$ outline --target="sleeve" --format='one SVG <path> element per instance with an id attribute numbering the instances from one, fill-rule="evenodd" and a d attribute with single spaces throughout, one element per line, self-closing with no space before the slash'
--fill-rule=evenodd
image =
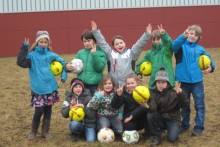
<path id="1" fill-rule="evenodd" d="M 18 55 L 17 60 L 17 65 L 24 68 L 31 68 L 31 59 L 28 59 L 27 56 L 28 52 L 28 48 L 29 44 L 27 44 L 23 43 L 23 44 Z"/>
<path id="2" fill-rule="evenodd" d="M 183 108 L 191 106 L 190 105 L 189 98 L 188 100 L 184 92 L 182 92 L 176 96 L 178 96 L 178 101 L 180 108 Z"/>
<path id="3" fill-rule="evenodd" d="M 92 53 L 93 61 L 92 59 L 93 64 L 92 62 L 94 69 L 97 71 L 95 72 L 101 73 L 105 70 L 106 62 L 107 60 L 106 55 L 103 51 L 99 50 L 98 50 L 94 53 Z"/>
<path id="4" fill-rule="evenodd" d="M 141 60 L 136 66 L 136 68 L 135 72 L 137 75 L 141 74 L 140 71 L 140 67 L 143 62 L 145 62 L 149 61 L 149 55 L 151 50 L 147 51 L 147 52 Z"/>
<path id="5" fill-rule="evenodd" d="M 69 116 L 70 104 L 67 100 L 67 98 L 66 98 L 62 105 L 61 112 L 61 113 L 64 118 L 68 118 Z"/>
<path id="6" fill-rule="evenodd" d="M 115 93 L 111 102 L 111 107 L 115 109 L 118 109 L 123 106 L 124 102 L 123 101 L 123 93 L 122 96 L 118 96 L 117 93 Z"/>
<path id="7" fill-rule="evenodd" d="M 150 96 L 150 102 L 149 107 L 149 111 L 153 112 L 157 111 L 158 107 L 158 105 L 155 97 L 154 96 Z"/>
<path id="8" fill-rule="evenodd" d="M 181 47 L 185 42 L 187 38 L 186 39 L 182 33 L 178 38 L 177 36 L 177 40 L 176 38 L 172 43 L 172 49 L 176 54 L 178 52 Z"/>
<path id="9" fill-rule="evenodd" d="M 133 119 L 134 119 L 142 115 L 146 112 L 146 108 L 142 107 L 144 106 L 139 105 L 138 107 L 131 112 L 132 117 L 133 115 Z"/>
<path id="10" fill-rule="evenodd" d="M 144 33 L 139 39 L 132 47 L 131 49 L 133 56 L 132 54 L 133 60 L 137 61 L 135 60 L 138 60 L 139 56 L 140 56 L 141 52 L 147 43 L 151 36 L 146 32 L 144 32 Z"/>
<path id="11" fill-rule="evenodd" d="M 214 72 L 215 66 L 215 64 L 211 56 L 210 57 L 210 53 L 209 55 L 205 50 L 204 48 L 204 55 L 207 55 L 211 61 L 211 68 L 212 68 L 211 72 Z"/>
<path id="12" fill-rule="evenodd" d="M 172 46 L 172 40 L 168 34 L 167 31 L 166 33 L 161 35 L 162 41 L 164 46 L 164 50 L 166 55 L 172 57 L 173 53 L 172 48 L 171 50 Z"/>
<path id="13" fill-rule="evenodd" d="M 95 93 L 94 95 L 87 105 L 87 107 L 91 108 L 95 110 L 98 110 L 99 108 L 100 102 L 101 104 L 101 99 L 97 97 L 97 96 Z"/>
<path id="14" fill-rule="evenodd" d="M 56 56 L 55 60 L 60 62 L 62 64 L 63 68 L 63 70 L 61 75 L 61 79 L 64 83 L 67 79 L 67 70 L 65 70 L 66 68 L 65 67 L 67 63 L 64 59 L 62 59 L 57 53 Z"/>

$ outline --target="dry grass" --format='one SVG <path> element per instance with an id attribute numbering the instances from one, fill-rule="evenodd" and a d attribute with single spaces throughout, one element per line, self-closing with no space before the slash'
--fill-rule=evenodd
<path id="1" fill-rule="evenodd" d="M 57 77 L 60 86 L 59 90 L 61 97 L 61 101 L 55 104 L 53 108 L 53 112 L 51 121 L 51 127 L 50 132 L 55 137 L 51 140 L 45 140 L 40 137 L 40 129 L 36 140 L 32 141 L 26 140 L 30 130 L 30 126 L 34 110 L 33 108 L 29 106 L 30 100 L 30 90 L 29 85 L 28 70 L 20 68 L 16 64 L 16 58 L 0 58 L 0 65 L 1 73 L 0 78 L 2 81 L 0 84 L 0 131 L 0 147 L 11 146 L 18 146 L 22 147 L 31 146 L 41 147 L 58 146 L 62 146 L 66 147 L 73 146 L 96 146 L 100 147 L 105 146 L 133 146 L 125 143 L 121 141 L 116 141 L 110 144 L 103 144 L 99 143 L 89 144 L 82 140 L 76 143 L 71 142 L 69 138 L 69 134 L 68 125 L 69 120 L 62 118 L 60 111 L 62 103 L 64 99 L 64 94 L 65 90 L 69 88 L 70 79 L 76 75 L 70 74 L 68 75 L 68 79 L 66 83 L 61 83 L 59 77 Z M 220 93 L 220 77 L 219 79 L 220 72 L 217 65 L 220 65 L 220 49 L 207 49 L 213 58 L 217 67 L 214 73 L 204 76 L 204 80 L 206 97 L 206 112 L 205 131 L 201 136 L 197 137 L 191 137 L 191 130 L 188 132 L 182 135 L 177 143 L 171 144 L 164 138 L 161 146 L 165 147 L 170 146 L 189 147 L 193 146 L 198 147 L 206 147 L 204 146 L 215 147 L 220 146 L 220 101 L 219 97 Z M 142 141 L 134 146 L 148 146 L 151 140 L 140 140 Z M 69 55 L 61 55 L 66 61 L 70 61 L 74 55 L 73 54 Z M 192 114 L 191 120 L 192 128 L 194 124 L 195 110 L 192 109 Z M 145 85 L 147 82 L 147 78 L 145 78 Z M 192 107 L 193 109 L 193 100 L 192 103 Z M 142 57 L 145 53 L 144 51 Z"/>

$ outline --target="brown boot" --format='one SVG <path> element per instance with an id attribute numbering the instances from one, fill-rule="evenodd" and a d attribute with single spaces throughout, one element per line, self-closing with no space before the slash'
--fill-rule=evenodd
<path id="1" fill-rule="evenodd" d="M 43 119 L 42 130 L 42 137 L 48 139 L 49 139 L 53 138 L 51 134 L 49 134 L 50 122 L 51 121 L 47 119 Z"/>
<path id="2" fill-rule="evenodd" d="M 36 137 L 37 131 L 40 123 L 38 122 L 33 122 L 32 120 L 31 128 L 32 126 L 31 131 L 28 137 L 29 140 L 34 140 Z"/>

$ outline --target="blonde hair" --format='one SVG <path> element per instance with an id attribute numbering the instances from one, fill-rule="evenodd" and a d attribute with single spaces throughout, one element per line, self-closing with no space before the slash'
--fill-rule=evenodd
<path id="1" fill-rule="evenodd" d="M 35 42 L 30 46 L 29 51 L 31 51 L 35 49 L 35 48 L 38 44 L 40 40 L 37 42 Z M 50 39 L 49 41 L 48 38 L 45 38 L 48 42 L 49 43 L 48 46 L 49 51 L 53 51 L 52 48 Z"/>
<path id="2" fill-rule="evenodd" d="M 140 81 L 138 77 L 135 73 L 132 73 L 128 75 L 125 79 L 126 82 L 128 78 L 129 79 L 134 79 L 139 85 L 141 81 Z"/>
<path id="3" fill-rule="evenodd" d="M 196 36 L 200 37 L 202 34 L 202 30 L 200 26 L 199 25 L 195 25 L 195 24 L 191 26 L 190 25 L 189 31 L 194 30 L 196 35 Z"/>

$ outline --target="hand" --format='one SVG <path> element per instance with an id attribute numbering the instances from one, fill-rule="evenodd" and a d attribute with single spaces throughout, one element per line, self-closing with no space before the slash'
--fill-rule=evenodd
<path id="1" fill-rule="evenodd" d="M 158 28 L 160 32 L 160 34 L 163 34 L 161 35 L 165 34 L 166 31 L 164 30 L 162 24 L 161 24 L 157 26 L 159 27 Z"/>
<path id="2" fill-rule="evenodd" d="M 117 95 L 120 96 L 123 94 L 123 89 L 124 85 L 122 83 L 122 86 L 119 82 L 119 86 L 117 90 L 116 91 Z"/>
<path id="3" fill-rule="evenodd" d="M 74 65 L 73 67 L 71 62 L 70 61 L 67 65 L 66 63 L 66 68 L 70 71 L 74 70 L 75 69 Z"/>
<path id="4" fill-rule="evenodd" d="M 29 44 L 29 38 L 24 38 L 24 43 Z"/>
<path id="5" fill-rule="evenodd" d="M 179 82 L 177 82 L 174 88 L 174 89 L 178 95 L 179 94 L 182 92 L 181 86 L 181 83 Z"/>
<path id="6" fill-rule="evenodd" d="M 92 44 L 94 45 L 90 45 L 92 46 L 91 51 L 91 53 L 95 53 L 96 51 L 96 44 Z"/>
<path id="7" fill-rule="evenodd" d="M 184 32 L 183 34 L 185 38 L 187 38 L 189 34 L 190 25 L 189 27 L 188 25 L 188 27 Z"/>
<path id="8" fill-rule="evenodd" d="M 84 105 L 82 104 L 76 104 L 72 107 L 79 107 L 84 108 Z"/>
<path id="9" fill-rule="evenodd" d="M 132 120 L 133 116 L 131 115 L 125 119 L 124 122 L 125 123 L 130 122 L 128 121 Z"/>
<path id="10" fill-rule="evenodd" d="M 97 25 L 96 25 L 95 21 L 91 21 L 91 23 L 92 31 L 97 29 Z"/>
<path id="11" fill-rule="evenodd" d="M 146 32 L 149 34 L 151 34 L 152 30 L 152 28 L 151 24 L 148 24 L 147 28 L 146 26 Z"/>
<path id="12" fill-rule="evenodd" d="M 122 120 L 122 117 L 120 116 L 117 117 L 118 120 Z"/>
<path id="13" fill-rule="evenodd" d="M 138 77 L 138 79 L 140 82 L 141 84 L 143 82 L 142 77 L 143 79 L 142 75 L 139 74 L 137 77 Z"/>
<path id="14" fill-rule="evenodd" d="M 211 72 L 212 69 L 210 65 L 206 70 L 202 70 L 203 75 L 204 74 L 207 74 Z"/>
<path id="15" fill-rule="evenodd" d="M 148 106 L 147 102 L 141 102 L 143 103 L 139 102 L 140 105 L 147 109 L 149 109 L 149 104 Z"/>

